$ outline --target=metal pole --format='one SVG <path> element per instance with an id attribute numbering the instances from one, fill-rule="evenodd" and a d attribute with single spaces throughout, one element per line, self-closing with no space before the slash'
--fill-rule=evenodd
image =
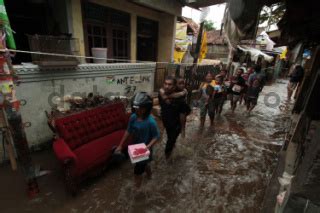
<path id="1" fill-rule="evenodd" d="M 201 46 L 202 40 L 203 31 L 204 23 L 204 22 L 205 21 L 201 22 L 199 31 L 197 40 L 196 47 L 195 51 L 193 64 L 196 65 L 198 62 L 199 54 Z"/>

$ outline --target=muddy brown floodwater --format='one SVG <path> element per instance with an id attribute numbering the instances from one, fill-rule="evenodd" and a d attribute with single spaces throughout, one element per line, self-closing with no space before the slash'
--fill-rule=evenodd
<path id="1" fill-rule="evenodd" d="M 225 106 L 222 115 L 216 118 L 214 129 L 207 127 L 201 135 L 198 134 L 199 117 L 197 109 L 188 119 L 186 137 L 178 140 L 172 162 L 166 163 L 163 155 L 165 136 L 155 149 L 154 161 L 152 162 L 153 174 L 153 180 L 144 180 L 141 192 L 135 192 L 133 188 L 133 166 L 128 161 L 119 167 L 107 170 L 102 176 L 88 181 L 82 188 L 79 194 L 75 198 L 65 194 L 61 173 L 53 159 L 52 153 L 40 154 L 34 158 L 54 172 L 39 179 L 41 193 L 38 198 L 28 201 L 20 195 L 7 200 L 1 205 L 6 212 L 135 212 L 233 212 L 256 213 L 260 210 L 267 185 L 277 162 L 277 154 L 281 147 L 284 139 L 285 126 L 289 116 L 279 110 L 279 105 L 273 106 L 274 98 L 268 99 L 271 105 L 266 106 L 264 102 L 265 95 L 271 92 L 276 92 L 283 103 L 286 93 L 286 83 L 282 82 L 265 87 L 259 99 L 259 103 L 251 116 L 247 116 L 243 105 L 238 107 L 235 113 L 231 115 L 229 101 Z"/>

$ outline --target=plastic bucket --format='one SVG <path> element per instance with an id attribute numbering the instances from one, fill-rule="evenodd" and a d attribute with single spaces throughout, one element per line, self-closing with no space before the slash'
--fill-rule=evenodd
<path id="1" fill-rule="evenodd" d="M 93 59 L 93 62 L 96 63 L 107 63 L 107 48 L 92 48 L 91 50 L 92 52 L 92 56 L 98 58 L 106 58 L 104 59 Z"/>

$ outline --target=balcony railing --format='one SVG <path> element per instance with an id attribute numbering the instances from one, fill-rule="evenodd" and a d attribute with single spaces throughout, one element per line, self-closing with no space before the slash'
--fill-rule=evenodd
<path id="1" fill-rule="evenodd" d="M 79 55 L 79 40 L 75 38 L 71 38 L 67 36 L 60 36 L 38 35 L 28 35 L 29 44 L 31 52 L 32 51 L 46 53 L 60 54 L 69 55 Z M 79 59 L 74 57 L 69 57 L 40 54 L 33 54 L 32 59 L 33 63 L 37 64 L 37 65 L 45 67 L 56 66 L 77 66 L 79 63 Z"/>

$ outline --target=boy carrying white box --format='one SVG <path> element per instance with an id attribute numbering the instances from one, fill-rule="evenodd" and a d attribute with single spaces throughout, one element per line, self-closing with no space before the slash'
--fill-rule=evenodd
<path id="1" fill-rule="evenodd" d="M 127 150 L 131 150 L 131 159 L 133 163 L 136 162 L 134 168 L 135 180 L 135 184 L 138 189 L 142 185 L 142 176 L 145 171 L 148 178 L 151 178 L 152 173 L 151 168 L 149 164 L 152 159 L 152 146 L 159 140 L 160 136 L 159 129 L 155 120 L 150 114 L 152 109 L 153 103 L 152 98 L 144 92 L 140 92 L 135 95 L 133 101 L 133 105 L 134 113 L 131 115 L 126 133 L 124 135 L 119 145 L 116 150 L 116 152 L 121 152 L 123 144 L 128 138 L 129 136 L 133 136 L 133 144 L 137 144 Z M 139 157 L 145 157 L 141 162 Z M 134 147 L 139 143 L 138 147 Z M 146 145 L 141 146 L 141 143 Z M 148 152 L 150 150 L 150 155 Z M 147 159 L 148 153 L 149 157 Z"/>

